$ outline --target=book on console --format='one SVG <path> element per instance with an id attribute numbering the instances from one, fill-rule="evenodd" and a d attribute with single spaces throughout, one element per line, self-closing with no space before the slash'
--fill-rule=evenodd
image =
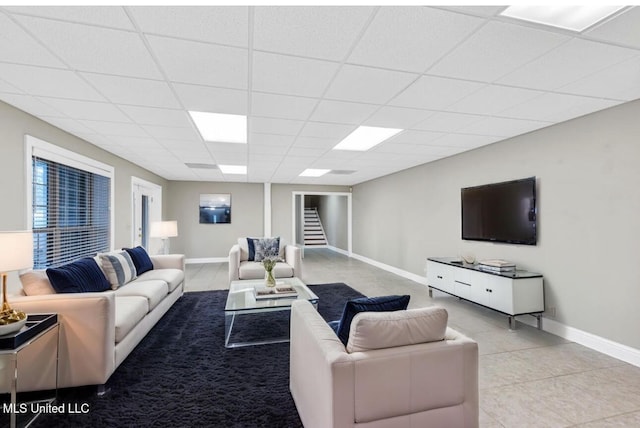
<path id="1" fill-rule="evenodd" d="M 515 263 L 500 259 L 492 259 L 488 260 L 485 260 L 479 261 L 480 266 L 484 266 L 496 268 L 515 268 Z"/>
<path id="2" fill-rule="evenodd" d="M 298 294 L 294 287 L 288 285 L 282 284 L 284 285 L 277 285 L 274 287 L 268 287 L 264 285 L 255 285 L 254 290 L 255 298 L 258 300 L 274 299 L 285 298 L 295 298 Z"/>
<path id="3" fill-rule="evenodd" d="M 516 270 L 515 266 L 500 267 L 496 267 L 487 265 L 478 265 L 478 268 L 483 271 L 497 273 L 502 273 L 515 272 Z"/>

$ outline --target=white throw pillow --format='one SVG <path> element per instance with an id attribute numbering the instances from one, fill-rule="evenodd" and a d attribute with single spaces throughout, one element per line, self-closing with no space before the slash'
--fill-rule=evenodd
<path id="1" fill-rule="evenodd" d="M 57 294 L 55 290 L 52 286 L 49 280 L 45 270 L 28 270 L 20 275 L 20 279 L 25 295 L 29 296 L 53 294 Z"/>
<path id="2" fill-rule="evenodd" d="M 113 251 L 115 252 L 97 254 L 100 260 L 100 264 L 111 286 L 114 290 L 136 278 L 137 274 L 135 266 L 129 254 L 125 251 Z"/>
<path id="3" fill-rule="evenodd" d="M 448 312 L 442 307 L 427 307 L 423 308 L 386 312 L 361 312 L 354 317 L 351 324 L 349 337 L 347 345 L 347 352 L 354 352 L 403 346 L 444 340 L 448 318 Z"/>

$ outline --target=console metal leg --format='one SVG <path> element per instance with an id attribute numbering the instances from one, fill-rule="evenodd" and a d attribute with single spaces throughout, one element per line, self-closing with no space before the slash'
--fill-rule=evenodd
<path id="1" fill-rule="evenodd" d="M 102 397 L 106 395 L 109 392 L 110 388 L 107 388 L 106 384 L 99 384 L 101 385 L 97 385 L 97 395 L 98 397 Z"/>
<path id="2" fill-rule="evenodd" d="M 428 293 L 430 298 L 433 298 L 433 289 L 430 287 L 428 287 Z"/>
<path id="3" fill-rule="evenodd" d="M 538 330 L 542 330 L 542 314 L 533 314 L 537 321 L 537 328 Z"/>
<path id="4" fill-rule="evenodd" d="M 514 330 L 517 328 L 516 325 L 516 320 L 515 316 L 509 316 L 508 318 L 509 328 L 510 330 Z"/>

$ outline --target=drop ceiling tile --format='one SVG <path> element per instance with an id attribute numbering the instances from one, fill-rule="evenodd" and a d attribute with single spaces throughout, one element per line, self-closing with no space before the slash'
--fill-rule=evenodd
<path id="1" fill-rule="evenodd" d="M 338 64 L 333 62 L 259 52 L 254 52 L 253 56 L 252 89 L 259 91 L 266 92 L 314 97 L 318 97 L 322 95 L 338 68 Z"/>
<path id="2" fill-rule="evenodd" d="M 501 112 L 499 116 L 555 122 L 557 123 L 610 107 L 619 103 L 617 101 L 563 94 L 551 93 L 547 93 L 532 100 Z"/>
<path id="3" fill-rule="evenodd" d="M 338 61 L 343 60 L 367 21 L 374 8 L 370 7 L 333 7 L 329 6 L 315 7 L 269 7 L 255 7 L 254 28 L 254 49 L 291 54 Z"/>
<path id="4" fill-rule="evenodd" d="M 595 38 L 599 40 L 616 44 L 624 45 L 636 48 L 640 48 L 640 25 L 637 24 L 640 20 L 640 7 L 636 6 L 617 16 L 583 33 L 590 38 Z"/>
<path id="5" fill-rule="evenodd" d="M 543 92 L 539 91 L 496 85 L 489 85 L 457 102 L 446 109 L 450 111 L 464 113 L 472 113 L 483 112 L 483 114 L 492 115 L 514 106 L 524 103 L 543 94 Z"/>
<path id="6" fill-rule="evenodd" d="M 200 6 L 181 7 L 175 6 L 145 6 L 143 7 L 127 7 L 140 29 L 144 33 L 160 35 L 242 47 L 247 47 L 249 38 L 248 33 L 248 7 Z"/>
<path id="7" fill-rule="evenodd" d="M 490 21 L 463 43 L 430 69 L 429 74 L 439 75 L 477 81 L 492 82 L 567 41 L 571 37 L 552 32 L 540 30 L 524 26 L 494 21 Z"/>
<path id="8" fill-rule="evenodd" d="M 457 45 L 483 23 L 482 19 L 456 13 L 431 8 L 415 6 L 406 7 L 382 7 L 378 12 L 348 59 L 348 63 L 376 66 L 385 68 L 418 72 L 422 72 Z"/>
<path id="9" fill-rule="evenodd" d="M 142 137 L 148 137 L 148 134 L 138 125 L 127 123 L 109 122 L 90 120 L 79 120 L 78 122 L 99 134 L 106 136 L 119 136 Z"/>
<path id="10" fill-rule="evenodd" d="M 249 120 L 249 128 L 251 132 L 266 134 L 292 135 L 294 136 L 298 134 L 304 125 L 304 121 L 281 119 L 275 119 L 259 117 L 251 117 Z"/>
<path id="11" fill-rule="evenodd" d="M 465 126 L 478 121 L 483 118 L 482 116 L 447 112 L 437 112 L 422 122 L 414 126 L 413 129 L 441 132 L 456 132 Z"/>
<path id="12" fill-rule="evenodd" d="M 360 124 L 372 114 L 378 107 L 374 105 L 339 101 L 326 100 L 322 100 L 310 118 L 313 121 L 352 124 Z"/>
<path id="13" fill-rule="evenodd" d="M 360 152 L 354 151 L 330 150 L 317 159 L 319 161 L 342 162 L 350 162 L 350 160 L 354 159 L 360 156 Z M 346 164 L 343 169 L 351 169 Z"/>
<path id="14" fill-rule="evenodd" d="M 463 98 L 477 91 L 487 85 L 486 84 L 461 80 L 430 76 L 423 76 L 392 100 L 389 104 L 395 106 L 423 109 L 431 109 L 433 110 L 446 108 Z"/>
<path id="15" fill-rule="evenodd" d="M 2 62 L 8 62 L 42 66 L 57 67 L 64 67 L 64 64 L 59 60 L 45 48 L 5 15 L 0 13 L 0 52 L 2 52 Z"/>
<path id="16" fill-rule="evenodd" d="M 101 138 L 99 139 L 104 139 L 104 137 L 99 137 L 95 135 L 95 131 L 86 127 L 78 121 L 72 119 L 60 117 L 51 117 L 42 119 L 44 120 L 52 125 L 57 127 L 65 131 L 75 135 L 81 134 L 88 137 L 92 139 Z"/>
<path id="17" fill-rule="evenodd" d="M 136 123 L 146 125 L 155 125 L 177 127 L 188 127 L 192 126 L 188 113 L 183 110 L 177 110 L 149 107 L 142 107 L 126 105 L 118 105 L 118 108 L 122 111 Z"/>
<path id="18" fill-rule="evenodd" d="M 270 134 L 264 134 L 252 133 L 249 137 L 249 143 L 251 147 L 260 146 L 281 146 L 288 147 L 292 144 L 294 140 L 293 136 Z"/>
<path id="19" fill-rule="evenodd" d="M 448 134 L 430 143 L 433 145 L 443 146 L 447 148 L 464 149 L 468 150 L 494 143 L 501 140 L 501 137 L 494 137 L 482 135 L 454 134 Z M 444 150 L 439 154 L 446 154 L 444 153 L 454 154 L 450 151 Z M 454 150 L 455 153 L 459 153 L 459 150 Z"/>
<path id="20" fill-rule="evenodd" d="M 265 154 L 263 155 L 280 156 L 285 156 L 290 146 L 284 145 L 278 145 L 278 146 L 263 144 L 256 144 L 254 145 L 250 145 L 248 149 L 251 156 L 252 155 L 260 155 Z"/>
<path id="21" fill-rule="evenodd" d="M 242 144 L 211 143 L 207 142 L 203 147 L 214 156 L 217 158 L 218 154 L 223 154 L 231 156 L 243 156 L 246 158 L 249 149 L 248 145 Z"/>
<path id="22" fill-rule="evenodd" d="M 314 160 L 325 153 L 330 149 L 323 148 L 307 147 L 297 147 L 295 146 L 290 148 L 287 154 L 288 158 L 289 156 L 310 157 L 314 159 Z"/>
<path id="23" fill-rule="evenodd" d="M 247 80 L 248 54 L 246 49 L 195 42 L 156 36 L 146 36 L 153 52 L 169 80 L 178 83 L 198 84 L 243 89 L 247 89 Z"/>
<path id="24" fill-rule="evenodd" d="M 252 115 L 261 116 L 269 118 L 276 118 L 306 120 L 314 108 L 317 102 L 315 99 L 289 96 L 258 93 L 252 93 L 251 108 Z"/>
<path id="25" fill-rule="evenodd" d="M 551 125 L 551 122 L 536 121 L 494 117 L 487 117 L 481 120 L 465 126 L 460 129 L 460 132 L 474 134 L 481 136 L 510 137 L 525 133 Z"/>
<path id="26" fill-rule="evenodd" d="M 143 125 L 142 124 L 142 128 L 155 138 L 175 139 L 191 141 L 198 141 L 200 137 L 197 132 L 194 128 L 171 127 L 165 126 Z"/>
<path id="27" fill-rule="evenodd" d="M 67 23 L 59 21 L 21 16 L 16 16 L 17 21 L 28 27 L 30 32 L 42 42 L 67 64 L 74 69 L 82 71 L 90 71 L 109 74 L 132 76 L 158 79 L 162 77 L 152 57 L 138 34 L 130 32 L 80 24 Z"/>
<path id="28" fill-rule="evenodd" d="M 147 137 L 119 136 L 111 136 L 108 140 L 114 143 L 130 149 L 139 151 L 140 153 L 144 153 L 144 151 L 156 151 L 153 149 L 158 149 L 158 151 L 166 151 L 162 145 L 158 145 L 158 142 L 154 138 L 146 136 Z M 144 154 L 142 157 L 145 158 Z"/>
<path id="29" fill-rule="evenodd" d="M 636 57 L 632 59 L 612 66 L 569 84 L 560 88 L 559 91 L 580 95 L 608 98 L 619 100 L 630 101 L 640 98 L 640 57 Z"/>
<path id="30" fill-rule="evenodd" d="M 248 110 L 247 107 L 248 91 L 242 90 L 212 87 L 208 86 L 173 83 L 172 85 L 184 107 L 186 110 L 246 115 Z"/>
<path id="31" fill-rule="evenodd" d="M 97 101 L 104 101 L 103 97 L 74 73 L 75 72 L 65 70 L 28 66 L 13 64 L 0 63 L 0 75 L 3 79 L 26 93 L 35 96 L 39 96 Z"/>
<path id="32" fill-rule="evenodd" d="M 447 6 L 446 9 L 454 11 L 487 17 L 494 16 L 498 15 L 506 6 Z"/>
<path id="33" fill-rule="evenodd" d="M 75 119 L 79 119 L 129 123 L 132 121 L 112 104 L 88 101 L 53 98 L 47 98 L 43 97 L 39 100 L 62 112 L 71 118 Z"/>
<path id="34" fill-rule="evenodd" d="M 247 161 L 247 154 L 245 153 L 240 154 L 236 153 L 221 152 L 214 154 L 217 164 L 228 165 L 246 165 Z"/>
<path id="35" fill-rule="evenodd" d="M 36 98 L 28 95 L 4 93 L 5 94 L 0 94 L 0 99 L 5 102 L 36 117 L 65 117 L 62 113 L 56 109 L 42 102 Z"/>
<path id="36" fill-rule="evenodd" d="M 398 107 L 388 106 L 384 106 L 377 111 L 369 118 L 364 123 L 363 125 L 404 129 L 408 129 L 425 120 L 434 113 L 433 111 Z"/>
<path id="37" fill-rule="evenodd" d="M 270 154 L 256 153 L 249 151 L 248 158 L 249 164 L 254 163 L 263 164 L 267 166 L 272 166 L 275 168 L 283 161 L 284 157 L 283 155 Z"/>
<path id="38" fill-rule="evenodd" d="M 569 84 L 598 71 L 637 56 L 638 52 L 634 50 L 580 39 L 574 39 L 500 79 L 499 82 L 509 85 L 527 87 L 532 89 L 553 90 Z"/>
<path id="39" fill-rule="evenodd" d="M 324 96 L 331 99 L 379 104 L 384 104 L 418 78 L 418 74 L 378 69 L 369 67 L 350 65 L 344 65 L 340 70 Z"/>
<path id="40" fill-rule="evenodd" d="M 29 15 L 34 16 L 78 23 L 91 24 L 106 27 L 128 30 L 135 30 L 135 29 L 124 9 L 119 6 L 46 6 L 30 7 L 8 6 L 3 8 L 12 13 Z"/>
<path id="41" fill-rule="evenodd" d="M 180 108 L 181 106 L 166 82 L 153 80 L 89 73 L 80 73 L 80 75 L 90 82 L 97 90 L 113 103 L 152 107 L 173 108 Z"/>
<path id="42" fill-rule="evenodd" d="M 205 154 L 206 157 L 209 157 L 209 150 L 207 150 L 207 144 L 199 141 L 191 141 L 168 139 L 161 138 L 157 138 L 156 141 L 163 147 L 168 150 L 173 152 L 177 151 L 181 151 L 183 153 L 189 152 L 190 153 L 196 153 Z"/>
<path id="43" fill-rule="evenodd" d="M 335 140 L 336 139 L 341 139 L 345 137 L 354 130 L 356 127 L 352 125 L 347 125 L 330 123 L 314 122 L 307 122 L 300 133 L 300 137 L 312 137 L 327 138 Z"/>
<path id="44" fill-rule="evenodd" d="M 1 79 L 0 80 L 0 95 L 4 93 L 17 94 L 23 94 L 24 96 L 24 91 L 21 90 L 5 81 Z"/>

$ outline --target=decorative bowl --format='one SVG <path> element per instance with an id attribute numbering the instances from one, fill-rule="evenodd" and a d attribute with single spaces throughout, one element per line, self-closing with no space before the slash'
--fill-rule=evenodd
<path id="1" fill-rule="evenodd" d="M 0 336 L 6 335 L 12 333 L 13 333 L 19 330 L 26 324 L 27 320 L 26 316 L 24 319 L 8 324 L 4 325 L 0 325 Z"/>

